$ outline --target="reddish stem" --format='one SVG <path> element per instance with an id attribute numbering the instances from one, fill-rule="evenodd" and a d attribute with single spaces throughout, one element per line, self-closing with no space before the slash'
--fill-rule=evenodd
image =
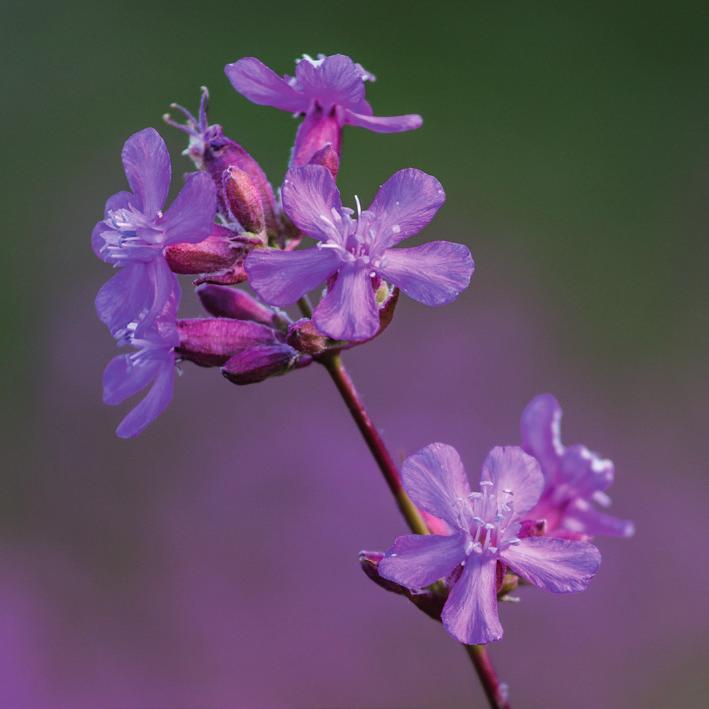
<path id="1" fill-rule="evenodd" d="M 476 670 L 491 708 L 494 709 L 511 709 L 507 696 L 507 687 L 501 683 L 489 658 L 484 645 L 466 645 L 465 648 Z"/>

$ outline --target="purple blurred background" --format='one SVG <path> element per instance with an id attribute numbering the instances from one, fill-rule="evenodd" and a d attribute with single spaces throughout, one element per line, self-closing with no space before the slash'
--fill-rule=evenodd
<path id="1" fill-rule="evenodd" d="M 123 410 L 101 406 L 99 381 L 113 344 L 93 313 L 93 297 L 109 271 L 90 252 L 87 238 L 107 195 L 124 187 L 118 156 L 124 138 L 146 125 L 156 125 L 170 100 L 194 103 L 201 82 L 212 88 L 215 119 L 260 158 L 276 184 L 283 172 L 295 125 L 287 116 L 250 105 L 231 91 L 221 71 L 224 63 L 252 53 L 285 72 L 299 52 L 347 52 L 380 77 L 368 95 L 381 114 L 420 111 L 427 121 L 420 133 L 393 137 L 347 132 L 341 183 L 346 202 L 356 190 L 365 203 L 391 171 L 411 163 L 440 177 L 450 201 L 424 235 L 468 242 L 478 265 L 471 287 L 454 305 L 436 311 L 403 299 L 386 335 L 344 358 L 394 454 L 402 457 L 435 440 L 456 445 L 473 480 L 492 445 L 518 442 L 519 414 L 532 395 L 551 390 L 565 407 L 564 439 L 584 443 L 615 461 L 614 512 L 636 521 L 637 535 L 629 541 L 599 539 L 604 565 L 587 593 L 562 597 L 524 588 L 521 604 L 501 607 L 506 638 L 489 649 L 516 707 L 704 707 L 709 699 L 706 590 L 709 580 L 703 541 L 706 514 L 707 298 L 709 135 L 707 17 L 700 5 L 643 11 L 643 20 L 612 7 L 573 11 L 475 5 L 434 21 L 427 3 L 364 3 L 346 10 L 225 4 L 199 10 L 177 2 L 115 7 L 100 3 L 9 9 L 2 37 L 4 97 L 11 96 L 3 206 L 7 221 L 2 256 L 9 269 L 2 310 L 4 492 L 0 507 L 0 707 L 256 708 L 379 709 L 485 706 L 465 655 L 439 625 L 365 579 L 356 561 L 359 549 L 384 549 L 406 526 L 326 374 L 316 366 L 252 387 L 234 388 L 216 372 L 185 365 L 172 406 L 143 436 L 127 443 L 112 434 Z M 178 173 L 188 169 L 179 137 L 163 129 Z M 197 312 L 187 287 L 184 312 Z"/>

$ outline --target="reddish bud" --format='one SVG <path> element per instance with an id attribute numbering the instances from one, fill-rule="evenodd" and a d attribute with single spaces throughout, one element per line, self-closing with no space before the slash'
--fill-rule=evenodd
<path id="1" fill-rule="evenodd" d="M 245 231 L 255 234 L 261 234 L 265 229 L 265 216 L 261 196 L 253 181 L 247 172 L 235 166 L 229 166 L 222 175 L 222 182 L 225 201 L 231 213 Z"/>
<path id="2" fill-rule="evenodd" d="M 198 319 L 183 319 L 177 321 L 180 343 L 175 352 L 184 359 L 206 367 L 223 365 L 236 354 L 250 348 L 261 345 L 267 345 L 277 342 L 274 330 L 260 323 L 224 318 L 202 318 Z"/>
<path id="3" fill-rule="evenodd" d="M 267 325 L 273 325 L 277 314 L 271 309 L 258 301 L 246 292 L 242 290 L 224 286 L 209 284 L 202 284 L 195 290 L 204 308 L 213 316 L 258 322 Z"/>
<path id="4" fill-rule="evenodd" d="M 309 357 L 301 355 L 287 344 L 277 343 L 268 345 L 258 345 L 247 349 L 237 354 L 228 360 L 222 369 L 223 375 L 233 383 L 240 385 L 260 382 L 269 377 L 284 374 L 292 369 L 307 366 L 312 361 Z"/>
<path id="5" fill-rule="evenodd" d="M 202 241 L 197 243 L 179 243 L 168 246 L 164 249 L 164 254 L 170 268 L 174 273 L 183 274 L 193 274 L 206 273 L 223 270 L 232 266 L 237 259 L 244 253 L 244 245 L 235 240 L 236 235 L 230 230 L 224 227 L 214 225 L 212 234 Z"/>

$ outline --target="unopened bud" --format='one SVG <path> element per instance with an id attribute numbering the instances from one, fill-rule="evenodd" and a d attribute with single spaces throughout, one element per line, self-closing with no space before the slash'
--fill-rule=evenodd
<path id="1" fill-rule="evenodd" d="M 246 291 L 230 287 L 211 284 L 202 284 L 195 290 L 204 308 L 213 316 L 258 322 L 267 325 L 273 325 L 276 315 L 274 311 L 251 296 Z"/>
<path id="2" fill-rule="evenodd" d="M 212 233 L 203 241 L 196 243 L 178 243 L 167 246 L 163 252 L 170 268 L 174 273 L 183 274 L 196 274 L 218 272 L 230 268 L 244 252 L 244 246 L 234 240 L 234 232 L 224 227 L 214 225 Z"/>
<path id="3" fill-rule="evenodd" d="M 260 382 L 267 378 L 284 374 L 292 369 L 306 366 L 312 361 L 309 357 L 301 355 L 287 344 L 279 344 L 259 345 L 247 349 L 237 354 L 228 360 L 222 369 L 223 375 L 233 383 L 240 385 Z"/>
<path id="4" fill-rule="evenodd" d="M 260 193 L 248 173 L 236 166 L 230 166 L 223 173 L 222 182 L 226 204 L 233 216 L 239 223 L 245 231 L 255 234 L 262 234 L 265 229 L 265 214 Z"/>
<path id="5" fill-rule="evenodd" d="M 276 335 L 274 330 L 260 323 L 223 318 L 178 319 L 177 324 L 180 342 L 175 351 L 180 357 L 206 367 L 223 365 L 235 355 L 247 349 L 276 343 Z"/>
<path id="6" fill-rule="evenodd" d="M 313 356 L 320 354 L 327 348 L 327 342 L 328 338 L 320 332 L 311 320 L 304 318 L 291 324 L 288 328 L 288 333 L 286 339 L 287 343 L 299 351 L 307 354 Z"/>

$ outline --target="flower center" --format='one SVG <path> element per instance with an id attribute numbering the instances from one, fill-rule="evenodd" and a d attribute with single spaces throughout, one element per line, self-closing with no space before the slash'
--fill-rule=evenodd
<path id="1" fill-rule="evenodd" d="M 163 231 L 155 226 L 155 222 L 162 218 L 162 212 L 157 213 L 155 220 L 150 221 L 133 206 L 109 211 L 104 223 L 108 229 L 100 233 L 104 243 L 100 251 L 110 263 L 119 264 L 128 261 L 150 261 L 159 253 L 162 247 L 160 243 Z"/>
<path id="2" fill-rule="evenodd" d="M 321 213 L 320 219 L 324 227 L 323 231 L 328 235 L 329 239 L 318 243 L 316 247 L 333 249 L 343 262 L 358 262 L 363 265 L 377 268 L 381 267 L 381 260 L 376 248 L 375 216 L 370 212 L 362 209 L 359 199 L 355 194 L 355 200 L 357 208 L 357 217 L 353 218 L 354 211 L 348 208 L 343 208 L 340 212 L 333 207 L 330 216 Z"/>
<path id="3" fill-rule="evenodd" d="M 119 346 L 129 345 L 136 350 L 126 356 L 131 367 L 147 366 L 157 359 L 163 359 L 167 353 L 173 349 L 172 344 L 162 337 L 159 331 L 150 330 L 141 337 L 136 336 L 138 321 L 133 321 L 115 335 Z"/>
<path id="4" fill-rule="evenodd" d="M 493 481 L 483 480 L 480 484 L 481 490 L 469 494 L 467 501 L 468 522 L 467 527 L 469 536 L 466 548 L 467 553 L 497 553 L 502 545 L 506 546 L 520 542 L 518 538 L 507 534 L 516 518 L 513 501 L 513 492 L 506 489 L 495 491 Z"/>

